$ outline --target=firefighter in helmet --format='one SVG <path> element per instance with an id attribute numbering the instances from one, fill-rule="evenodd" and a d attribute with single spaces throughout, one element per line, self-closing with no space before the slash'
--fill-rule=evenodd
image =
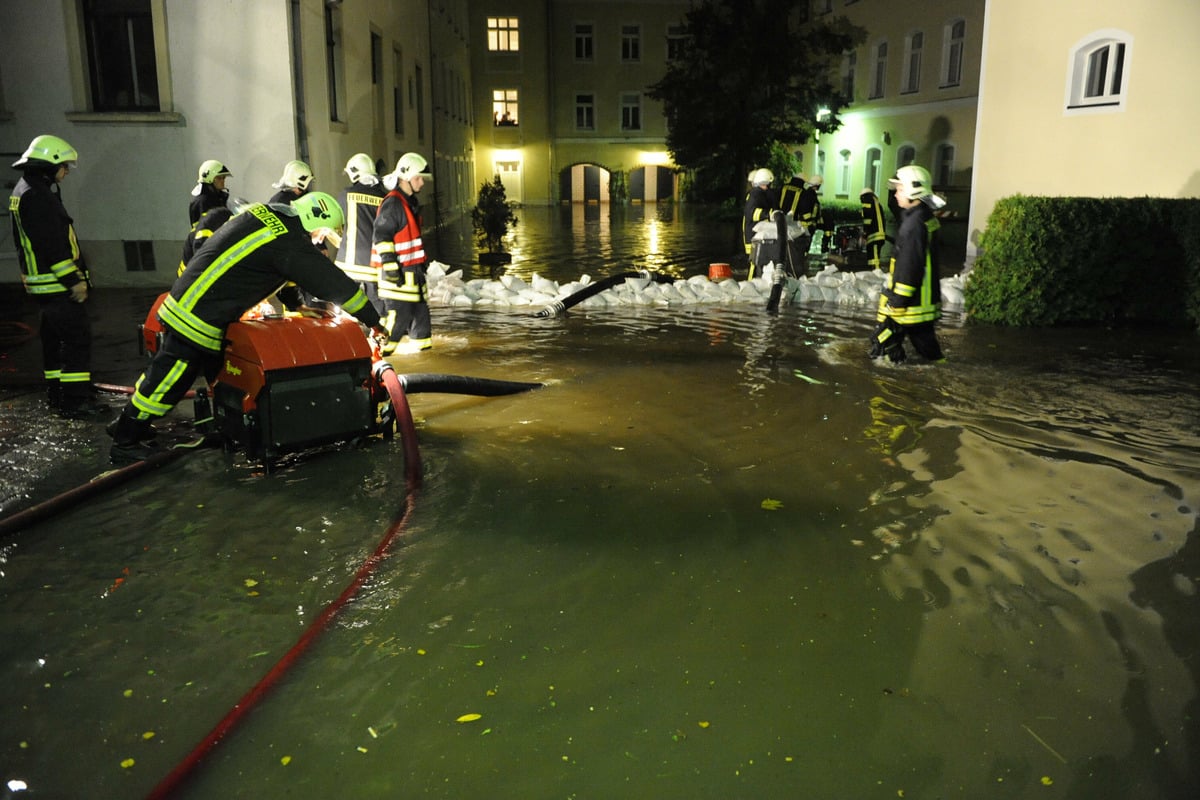
<path id="1" fill-rule="evenodd" d="M 189 204 L 189 223 L 194 227 L 204 213 L 215 208 L 223 208 L 227 202 L 229 194 L 225 180 L 233 175 L 222 162 L 210 159 L 202 163 L 198 170 L 198 180 L 191 192 L 192 199 Z"/>
<path id="2" fill-rule="evenodd" d="M 340 200 L 346 215 L 346 229 L 336 255 L 335 264 L 359 284 L 378 311 L 383 312 L 383 304 L 378 291 L 378 267 L 372 263 L 373 226 L 381 204 L 388 191 L 381 182 L 372 159 L 366 153 L 357 153 L 348 160 L 345 171 L 351 182 L 342 192 Z"/>
<path id="3" fill-rule="evenodd" d="M 288 203 L 302 196 L 312 188 L 314 175 L 311 167 L 303 161 L 293 160 L 287 163 L 279 180 L 273 183 L 272 187 L 277 190 L 267 202 L 271 203 Z"/>
<path id="4" fill-rule="evenodd" d="M 873 358 L 885 356 L 895 364 L 906 360 L 903 340 L 909 338 L 919 355 L 931 361 L 940 361 L 944 358 L 934 327 L 941 314 L 940 282 L 937 232 L 940 226 L 933 212 L 945 205 L 945 201 L 933 193 L 931 176 L 924 167 L 909 165 L 900 168 L 889 184 L 896 190 L 896 198 L 902 212 L 888 275 L 879 296 L 877 318 L 879 325 L 873 334 L 869 355 Z"/>
<path id="5" fill-rule="evenodd" d="M 12 166 L 23 171 L 8 202 L 12 229 L 24 289 L 40 308 L 39 333 L 42 345 L 43 371 L 49 405 L 66 417 L 91 418 L 109 412 L 108 407 L 94 400 L 90 373 L 92 334 L 88 309 L 89 275 L 82 259 L 71 217 L 62 203 L 58 187 L 78 160 L 77 150 L 55 135 L 38 135 Z"/>
<path id="6" fill-rule="evenodd" d="M 383 349 L 384 356 L 393 353 L 403 338 L 407 335 L 410 347 L 417 350 L 429 349 L 432 345 L 431 318 L 427 300 L 426 253 L 421 233 L 421 220 L 418 194 L 432 175 L 427 169 L 427 160 L 419 154 L 410 152 L 401 156 L 394 171 L 384 180 L 395 187 L 383 199 L 373 227 L 373 259 L 377 259 L 380 295 L 385 307 L 385 327 L 389 332 L 388 340 Z"/>

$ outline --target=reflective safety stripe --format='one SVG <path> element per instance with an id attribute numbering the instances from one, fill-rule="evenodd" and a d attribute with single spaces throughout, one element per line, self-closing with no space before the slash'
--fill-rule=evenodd
<path id="1" fill-rule="evenodd" d="M 154 388 L 150 395 L 143 394 L 142 385 L 145 377 L 144 373 L 138 380 L 135 393 L 131 399 L 132 405 L 140 411 L 155 417 L 165 416 L 173 406 L 163 402 L 162 397 L 176 385 L 189 366 L 187 361 L 179 360 L 173 366 L 160 384 Z"/>
<path id="2" fill-rule="evenodd" d="M 223 344 L 223 329 L 207 323 L 185 308 L 172 297 L 168 296 L 159 309 L 159 315 L 162 321 L 186 339 L 204 349 L 219 352 Z"/>
<path id="3" fill-rule="evenodd" d="M 55 369 L 53 370 L 44 370 L 44 378 L 48 381 L 58 381 L 61 375 L 61 370 Z"/>
<path id="4" fill-rule="evenodd" d="M 59 379 L 62 384 L 74 383 L 90 383 L 91 379 L 91 374 L 89 370 L 84 372 L 61 372 Z"/>
<path id="5" fill-rule="evenodd" d="M 349 314 L 354 315 L 366 306 L 368 299 L 365 293 L 359 288 L 348 300 L 341 304 L 341 308 Z"/>
<path id="6" fill-rule="evenodd" d="M 207 323 L 194 313 L 194 309 L 216 282 L 246 257 L 286 232 L 286 227 L 282 221 L 261 204 L 256 204 L 245 211 L 260 219 L 266 227 L 256 230 L 226 250 L 204 270 L 192 285 L 187 288 L 179 299 L 168 296 L 159 310 L 162 321 L 188 340 L 206 350 L 219 351 L 223 345 L 223 329 Z"/>

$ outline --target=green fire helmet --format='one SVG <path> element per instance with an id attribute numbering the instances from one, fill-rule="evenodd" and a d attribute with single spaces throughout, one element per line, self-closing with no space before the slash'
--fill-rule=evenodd
<path id="1" fill-rule="evenodd" d="M 296 210 L 306 231 L 311 232 L 321 228 L 327 228 L 338 232 L 344 228 L 345 220 L 344 213 L 337 200 L 327 193 L 318 191 L 301 196 L 290 203 Z"/>
<path id="2" fill-rule="evenodd" d="M 11 165 L 19 168 L 30 162 L 36 162 L 56 166 L 65 164 L 74 165 L 78 159 L 78 153 L 71 145 L 64 140 L 56 136 L 47 134 L 35 137 L 20 158 Z"/>

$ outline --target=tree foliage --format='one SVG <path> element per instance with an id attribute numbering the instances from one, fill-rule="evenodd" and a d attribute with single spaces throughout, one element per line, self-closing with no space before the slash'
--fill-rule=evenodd
<path id="1" fill-rule="evenodd" d="M 648 96 L 663 103 L 668 125 L 667 144 L 676 164 L 697 173 L 695 186 L 724 194 L 741 194 L 750 168 L 768 163 L 773 141 L 803 145 L 815 131 L 832 132 L 840 126 L 839 112 L 849 101 L 833 83 L 837 66 L 844 53 L 865 40 L 866 32 L 842 17 L 829 16 L 801 25 L 793 24 L 803 0 L 701 0 L 685 15 L 686 41 L 682 58 L 671 62 L 664 77 L 649 88 Z M 817 114 L 822 108 L 830 111 L 818 123 Z"/>
<path id="2" fill-rule="evenodd" d="M 514 204 L 507 200 L 506 190 L 501 181 L 500 175 L 496 175 L 492 181 L 483 183 L 480 188 L 477 205 L 472 209 L 472 223 L 477 242 L 490 253 L 503 251 L 503 240 L 511 224 L 516 225 L 518 221 L 513 210 Z"/>

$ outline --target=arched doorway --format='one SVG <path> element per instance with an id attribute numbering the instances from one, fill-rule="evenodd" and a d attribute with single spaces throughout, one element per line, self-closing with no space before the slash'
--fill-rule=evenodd
<path id="1" fill-rule="evenodd" d="M 560 190 L 559 195 L 562 203 L 606 204 L 610 202 L 610 192 L 611 172 L 603 166 L 588 163 L 570 165 L 560 172 Z"/>

